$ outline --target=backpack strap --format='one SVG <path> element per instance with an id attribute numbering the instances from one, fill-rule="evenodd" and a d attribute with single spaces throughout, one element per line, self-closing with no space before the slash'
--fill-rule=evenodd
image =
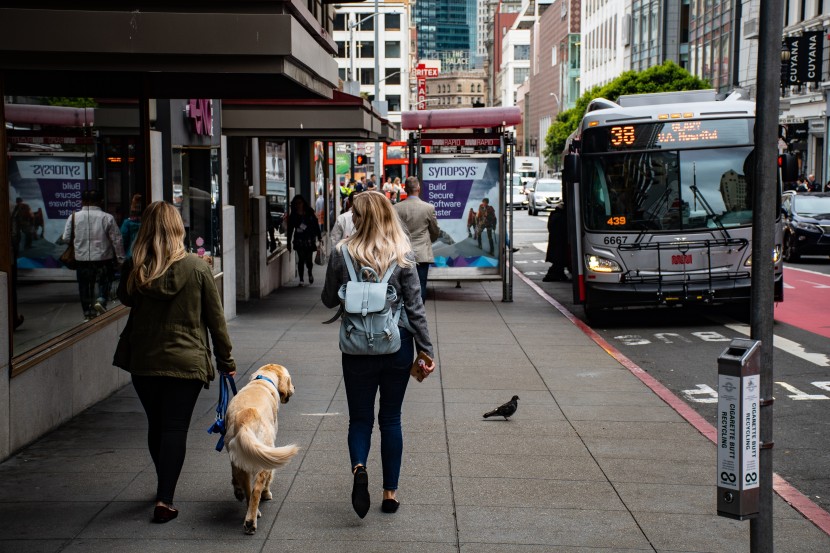
<path id="1" fill-rule="evenodd" d="M 347 269 L 349 274 L 350 280 L 355 282 L 359 282 L 359 281 L 355 272 L 354 266 L 346 245 L 344 244 L 341 249 Z"/>
<path id="2" fill-rule="evenodd" d="M 341 249 L 348 272 L 351 281 L 360 282 L 363 281 L 357 277 L 352 259 L 345 244 Z M 393 260 L 383 277 L 379 282 L 384 283 L 388 282 L 397 265 L 396 261 Z"/>
<path id="3" fill-rule="evenodd" d="M 387 283 L 390 278 L 394 270 L 397 266 L 397 262 L 393 260 L 390 265 L 380 282 L 383 283 Z"/>

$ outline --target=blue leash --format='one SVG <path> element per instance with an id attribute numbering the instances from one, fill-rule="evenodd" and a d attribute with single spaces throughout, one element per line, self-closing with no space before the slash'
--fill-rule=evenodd
<path id="1" fill-rule="evenodd" d="M 226 373 L 220 372 L 220 398 L 216 408 L 216 420 L 207 431 L 210 434 L 217 433 L 221 434 L 216 446 L 216 450 L 221 452 L 224 446 L 224 442 L 226 431 L 225 418 L 229 401 L 229 387 L 236 396 L 237 390 L 234 379 Z"/>

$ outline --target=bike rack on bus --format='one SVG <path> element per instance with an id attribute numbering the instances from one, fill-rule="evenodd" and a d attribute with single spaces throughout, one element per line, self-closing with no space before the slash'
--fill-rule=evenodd
<path id="1" fill-rule="evenodd" d="M 708 288 L 704 302 L 710 302 L 714 300 L 713 282 L 721 280 L 734 280 L 740 278 L 750 278 L 750 271 L 729 271 L 712 273 L 712 248 L 733 247 L 740 251 L 748 247 L 750 242 L 746 239 L 730 238 L 672 242 L 658 242 L 622 244 L 617 247 L 619 251 L 632 251 L 655 250 L 657 257 L 657 275 L 643 275 L 639 269 L 626 272 L 622 276 L 622 282 L 637 284 L 651 284 L 656 283 L 658 287 L 657 296 L 659 301 L 664 304 L 668 303 L 667 293 L 662 288 L 667 285 L 683 285 L 682 300 L 696 299 L 691 297 L 689 288 L 690 283 L 699 284 L 701 280 L 692 280 L 692 276 L 699 276 L 705 273 L 699 272 L 688 273 L 685 269 L 685 263 L 682 273 L 674 273 L 670 275 L 664 275 L 663 271 L 661 254 L 667 251 L 676 251 L 684 255 L 691 250 L 706 250 L 707 267 L 705 271 Z M 693 295 L 700 296 L 700 292 Z"/>

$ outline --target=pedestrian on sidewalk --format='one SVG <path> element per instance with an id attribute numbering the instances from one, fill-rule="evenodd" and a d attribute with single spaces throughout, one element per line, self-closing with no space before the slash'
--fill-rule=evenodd
<path id="1" fill-rule="evenodd" d="M 420 199 L 421 185 L 417 177 L 411 176 L 406 178 L 404 189 L 408 197 L 394 206 L 404 226 L 408 230 L 417 265 L 417 270 L 421 287 L 421 295 L 422 301 L 426 300 L 426 289 L 429 267 L 434 261 L 434 255 L 432 245 L 440 236 L 440 232 L 434 206 Z"/>
<path id="2" fill-rule="evenodd" d="M 173 505 L 175 489 L 185 459 L 188 428 L 199 393 L 216 376 L 210 360 L 212 344 L 218 370 L 233 376 L 236 369 L 220 297 L 209 265 L 195 254 L 188 254 L 184 246 L 185 229 L 179 211 L 171 204 L 157 200 L 147 207 L 133 247 L 133 257 L 125 262 L 117 293 L 121 303 L 131 308 L 127 324 L 119 340 L 113 364 L 131 373 L 133 385 L 145 411 L 148 422 L 148 447 L 158 477 L 153 522 L 164 523 L 177 517 L 178 511 Z"/>
<path id="3" fill-rule="evenodd" d="M 67 244 L 73 240 L 77 265 L 76 272 L 81 306 L 86 322 L 106 311 L 110 297 L 116 266 L 122 264 L 125 258 L 122 235 L 113 216 L 101 208 L 101 193 L 95 189 L 82 191 L 82 208 L 67 219 L 60 241 Z"/>
<path id="4" fill-rule="evenodd" d="M 142 194 L 134 194 L 131 200 L 129 217 L 122 222 L 121 231 L 123 242 L 123 246 L 126 251 L 126 258 L 132 257 L 132 247 L 141 224 L 141 214 L 143 210 Z"/>
<path id="5" fill-rule="evenodd" d="M 317 246 L 321 239 L 320 227 L 314 211 L 304 196 L 298 194 L 292 200 L 287 225 L 287 239 L 290 252 L 292 247 L 296 253 L 297 265 L 300 286 L 304 285 L 304 268 L 308 269 L 309 284 L 313 284 L 314 280 L 313 273 L 313 257 L 317 250 Z"/>
<path id="6" fill-rule="evenodd" d="M 395 513 L 399 506 L 396 495 L 401 467 L 403 444 L 401 409 L 416 349 L 434 357 L 427 325 L 414 253 L 395 209 L 382 193 L 367 191 L 354 198 L 353 213 L 355 233 L 336 246 L 330 258 L 322 298 L 323 304 L 330 308 L 340 305 L 339 290 L 350 279 L 341 249 L 347 248 L 356 268 L 370 267 L 379 275 L 384 275 L 393 262 L 397 263 L 388 281 L 395 291 L 403 309 L 399 325 L 401 345 L 397 352 L 381 355 L 358 355 L 342 354 L 342 365 L 349 412 L 348 444 L 353 478 L 352 505 L 362 519 L 369 510 L 370 502 L 366 464 L 369 453 L 374 422 L 375 396 L 380 392 L 378 423 L 380 429 L 383 482 L 382 512 Z M 423 370 L 428 374 L 436 368 L 434 362 Z"/>
<path id="7" fill-rule="evenodd" d="M 566 281 L 569 280 L 565 272 L 565 268 L 568 267 L 567 254 L 568 245 L 566 211 L 563 203 L 560 202 L 554 205 L 547 224 L 548 234 L 548 243 L 545 261 L 551 263 L 549 270 L 543 278 L 544 282 Z"/>

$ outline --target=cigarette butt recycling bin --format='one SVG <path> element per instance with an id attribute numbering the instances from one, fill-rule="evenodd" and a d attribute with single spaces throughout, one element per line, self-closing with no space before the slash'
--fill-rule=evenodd
<path id="1" fill-rule="evenodd" d="M 759 509 L 759 462 L 760 446 L 759 442 L 760 376 L 760 341 L 747 339 L 734 339 L 718 359 L 717 466 L 717 515 L 740 520 L 755 518 Z"/>

